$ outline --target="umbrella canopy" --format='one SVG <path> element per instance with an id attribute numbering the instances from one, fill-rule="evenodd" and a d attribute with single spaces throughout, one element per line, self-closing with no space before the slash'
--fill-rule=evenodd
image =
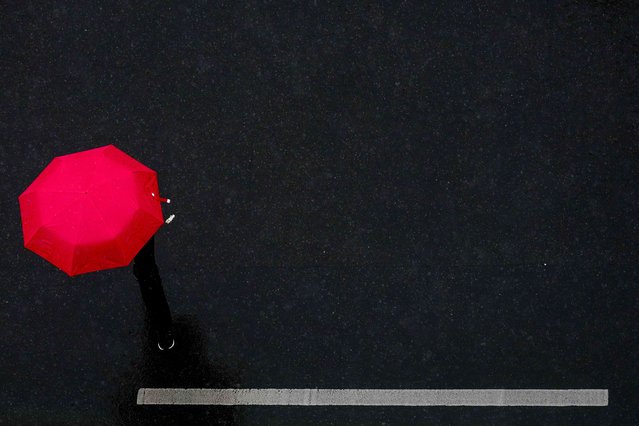
<path id="1" fill-rule="evenodd" d="M 94 271 L 129 265 L 136 254 L 164 223 L 160 201 L 166 201 L 159 197 L 157 173 L 112 145 L 102 147 L 57 157 L 49 164 L 28 188 L 19 196 L 24 242 L 25 247 L 41 256 L 71 276 Z"/>

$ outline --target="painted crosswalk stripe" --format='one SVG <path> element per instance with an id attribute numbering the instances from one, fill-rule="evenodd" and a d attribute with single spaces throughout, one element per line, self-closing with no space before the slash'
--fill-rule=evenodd
<path id="1" fill-rule="evenodd" d="M 138 390 L 137 405 L 257 405 L 310 406 L 538 406 L 552 407 L 575 406 L 608 406 L 608 389 L 602 389 L 267 389 L 218 389 L 142 388 Z"/>

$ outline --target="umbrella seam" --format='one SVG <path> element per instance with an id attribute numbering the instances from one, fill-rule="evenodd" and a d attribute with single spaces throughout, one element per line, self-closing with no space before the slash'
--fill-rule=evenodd
<path id="1" fill-rule="evenodd" d="M 92 185 L 87 191 L 93 191 L 97 190 L 100 186 L 105 185 L 107 184 L 112 185 L 123 180 L 130 177 L 128 175 L 124 175 L 110 180 L 104 180 Z M 132 174 L 141 173 L 149 173 L 151 172 L 141 171 L 131 171 L 128 173 Z"/>
<path id="2" fill-rule="evenodd" d="M 134 177 L 133 179 L 135 182 L 135 175 L 140 174 L 146 174 L 150 176 L 147 182 L 152 181 L 153 178 L 157 178 L 157 173 L 150 169 L 148 170 L 135 170 L 128 172 Z M 100 183 L 93 186 L 92 190 L 97 190 L 99 186 L 107 184 L 113 185 L 115 183 L 131 177 L 126 175 L 110 181 L 101 181 Z M 128 259 L 128 252 L 124 247 L 120 246 L 118 241 L 118 246 L 122 260 L 125 261 Z M 142 202 L 139 210 L 144 212 L 153 218 L 154 218 L 153 212 L 148 211 Z M 161 219 L 161 223 L 163 223 L 163 219 Z"/>
<path id="3" fill-rule="evenodd" d="M 160 212 L 162 220 L 162 224 L 164 221 L 164 216 L 161 207 L 161 203 L 159 200 L 160 196 L 159 192 L 159 181 L 158 183 L 158 194 L 155 195 L 157 196 L 156 200 L 159 204 L 160 202 Z M 145 187 L 149 185 L 155 178 L 157 182 L 157 175 L 154 171 L 154 174 L 144 183 Z M 150 211 L 146 208 L 146 205 L 142 205 L 142 210 L 154 217 L 154 212 Z"/>
<path id="4" fill-rule="evenodd" d="M 62 215 L 69 209 L 74 206 L 83 200 L 79 198 L 70 203 L 65 206 L 56 212 L 56 216 Z M 39 191 L 35 192 L 31 192 L 29 195 L 37 196 L 38 193 L 76 193 L 80 194 L 83 192 L 79 192 L 69 191 L 68 192 L 62 191 Z M 41 228 L 50 226 L 55 224 L 50 219 L 48 222 L 40 224 L 38 230 Z M 30 243 L 33 238 L 33 236 L 29 241 Z M 36 232 L 37 234 L 37 229 Z"/>
<path id="5" fill-rule="evenodd" d="M 78 244 L 81 225 L 83 225 L 85 220 L 86 212 L 86 203 L 85 201 L 81 204 L 82 208 L 82 213 L 81 218 L 78 222 L 78 226 L 76 228 L 76 233 L 73 245 L 73 253 L 71 265 L 71 271 L 72 275 L 76 275 L 76 257 L 78 249 Z"/>
<path id="6" fill-rule="evenodd" d="M 25 245 L 26 248 L 33 243 L 36 236 L 42 229 L 47 229 L 50 234 L 52 234 L 51 227 L 56 224 L 50 220 L 49 221 L 40 225 L 33 235 Z M 62 215 L 68 210 L 78 204 L 81 204 L 82 200 L 83 199 L 79 198 L 72 203 L 66 206 L 58 212 L 57 216 Z M 76 230 L 76 237 L 72 243 L 74 248 L 71 258 L 70 270 L 72 270 L 74 262 L 75 254 L 75 248 L 77 245 L 77 235 L 79 231 L 79 226 Z"/>
<path id="7" fill-rule="evenodd" d="M 108 229 L 113 233 L 113 228 L 109 226 L 108 222 L 105 219 L 100 210 L 95 203 L 93 199 L 89 197 L 89 199 L 93 205 L 101 220 L 104 226 Z M 115 245 L 118 250 L 120 257 L 120 259 L 124 262 L 125 258 L 123 254 L 122 248 L 119 244 L 119 240 L 117 237 L 117 233 L 115 233 L 114 237 Z M 103 254 L 103 260 L 106 261 L 106 259 Z"/>
<path id="8" fill-rule="evenodd" d="M 93 190 L 97 187 L 107 183 L 112 183 L 121 179 L 127 176 L 122 176 L 114 180 L 107 178 L 104 179 L 94 183 L 90 185 L 89 191 Z M 144 167 L 146 167 L 148 170 L 141 169 L 137 170 L 128 170 L 128 173 L 134 174 L 137 173 L 152 173 L 156 174 L 156 172 L 141 163 L 137 162 L 140 164 Z M 102 153 L 104 159 L 104 152 L 103 154 Z M 134 159 L 136 162 L 138 161 Z M 95 173 L 95 168 L 94 171 Z"/>

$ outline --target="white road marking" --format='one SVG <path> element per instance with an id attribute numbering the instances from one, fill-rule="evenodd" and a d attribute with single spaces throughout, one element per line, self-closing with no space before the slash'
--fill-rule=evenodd
<path id="1" fill-rule="evenodd" d="M 413 389 L 195 389 L 167 388 L 142 388 L 138 390 L 137 405 L 282 405 L 305 406 L 539 406 L 552 407 L 575 406 L 608 406 L 608 389 L 602 389 Z"/>

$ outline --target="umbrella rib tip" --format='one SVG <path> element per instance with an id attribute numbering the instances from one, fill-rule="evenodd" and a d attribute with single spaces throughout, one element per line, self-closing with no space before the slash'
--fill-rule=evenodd
<path id="1" fill-rule="evenodd" d="M 167 198 L 159 197 L 158 197 L 160 202 L 172 203 L 171 202 L 171 200 Z M 153 192 L 150 194 L 154 197 L 157 195 Z"/>

